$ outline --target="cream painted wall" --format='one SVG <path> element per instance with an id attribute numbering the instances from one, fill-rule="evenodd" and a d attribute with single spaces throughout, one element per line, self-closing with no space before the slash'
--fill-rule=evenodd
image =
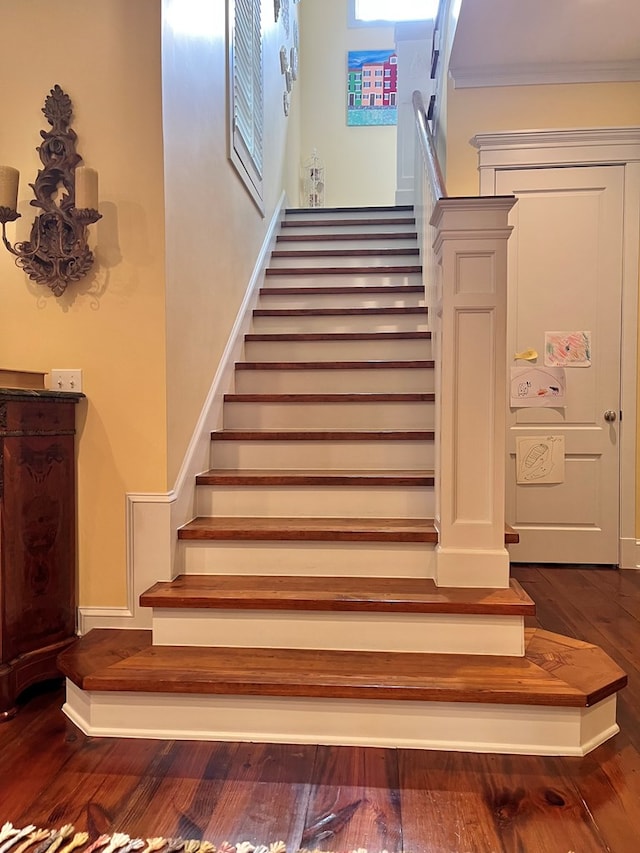
<path id="1" fill-rule="evenodd" d="M 246 291 L 270 219 L 282 193 L 287 122 L 283 109 L 284 79 L 280 70 L 279 48 L 288 43 L 282 21 L 275 23 L 272 3 L 263 3 L 265 114 L 264 171 L 264 217 L 260 213 L 227 157 L 226 40 L 225 3 L 183 4 L 164 0 L 166 16 L 163 32 L 163 91 L 165 162 L 166 233 L 168 481 L 173 485 Z"/>
<path id="2" fill-rule="evenodd" d="M 96 3 L 68 0 L 54 7 L 44 0 L 0 0 L 2 27 L 0 77 L 3 81 L 4 120 L 0 126 L 0 160 L 21 170 L 19 209 L 24 218 L 8 228 L 10 238 L 26 239 L 33 212 L 29 186 L 40 164 L 35 150 L 46 122 L 40 110 L 51 87 L 58 82 L 72 98 L 79 153 L 100 173 L 100 210 L 104 218 L 91 229 L 98 263 L 88 278 L 71 286 L 61 299 L 29 281 L 4 249 L 0 249 L 0 366 L 21 369 L 82 368 L 86 398 L 78 410 L 79 601 L 84 605 L 120 605 L 125 603 L 125 492 L 166 489 L 164 268 L 160 55 L 160 9 L 155 0 L 112 0 Z"/>
<path id="3" fill-rule="evenodd" d="M 477 151 L 468 142 L 477 133 L 507 130 L 579 128 L 617 126 L 636 126 L 640 124 L 640 83 L 616 83 L 526 86 L 456 89 L 449 82 L 447 112 L 447 157 L 446 178 L 448 192 L 452 195 L 478 194 Z"/>
<path id="4" fill-rule="evenodd" d="M 389 49 L 394 47 L 394 27 L 347 28 L 347 0 L 307 0 L 300 4 L 301 70 L 301 160 L 308 159 L 315 147 L 326 168 L 325 206 L 394 204 L 396 183 L 396 127 L 346 127 L 346 71 L 348 50 Z M 300 199 L 296 187 L 288 186 L 288 195 L 298 204 Z"/>

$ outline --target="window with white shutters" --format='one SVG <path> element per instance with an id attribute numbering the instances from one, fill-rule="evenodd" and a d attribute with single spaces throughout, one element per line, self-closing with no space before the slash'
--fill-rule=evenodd
<path id="1" fill-rule="evenodd" d="M 230 14 L 231 33 L 230 38 L 230 78 L 231 126 L 230 155 L 231 159 L 257 204 L 262 208 L 263 154 L 263 132 L 264 126 L 261 0 L 234 0 Z"/>

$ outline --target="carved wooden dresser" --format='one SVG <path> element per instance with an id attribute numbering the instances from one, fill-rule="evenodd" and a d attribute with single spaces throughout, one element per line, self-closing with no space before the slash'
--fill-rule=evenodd
<path id="1" fill-rule="evenodd" d="M 16 714 L 16 698 L 28 687 L 37 682 L 59 677 L 56 656 L 76 639 L 76 541 L 75 454 L 74 445 L 76 405 L 83 395 L 48 391 L 0 389 L 0 721 Z"/>

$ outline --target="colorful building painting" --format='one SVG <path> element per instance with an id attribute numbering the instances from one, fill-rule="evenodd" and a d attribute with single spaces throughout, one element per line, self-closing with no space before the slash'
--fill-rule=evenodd
<path id="1" fill-rule="evenodd" d="M 372 50 L 368 51 L 348 51 L 347 76 L 347 125 L 353 126 L 372 125 L 395 125 L 397 121 L 397 56 L 393 50 Z"/>

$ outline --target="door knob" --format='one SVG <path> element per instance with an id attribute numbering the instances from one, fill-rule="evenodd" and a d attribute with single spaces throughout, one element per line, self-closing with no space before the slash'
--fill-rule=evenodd
<path id="1" fill-rule="evenodd" d="M 612 410 L 608 410 L 604 412 L 604 419 L 608 422 L 614 422 L 616 421 L 617 415 L 615 411 Z"/>

